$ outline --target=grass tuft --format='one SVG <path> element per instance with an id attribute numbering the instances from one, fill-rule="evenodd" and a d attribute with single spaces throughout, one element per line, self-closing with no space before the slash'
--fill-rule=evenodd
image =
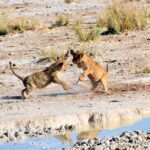
<path id="1" fill-rule="evenodd" d="M 150 67 L 145 67 L 142 71 L 142 73 L 150 73 Z"/>
<path id="2" fill-rule="evenodd" d="M 57 50 L 54 48 L 53 48 L 49 51 L 51 52 L 48 52 L 44 50 L 40 50 L 39 53 L 43 58 L 44 56 L 44 60 L 46 60 L 50 62 L 55 61 L 59 58 L 60 59 L 64 59 L 64 52 L 63 52 L 60 54 L 58 54 Z"/>
<path id="3" fill-rule="evenodd" d="M 144 0 L 148 3 L 150 3 L 150 0 Z"/>
<path id="4" fill-rule="evenodd" d="M 66 15 L 61 15 L 58 17 L 58 21 L 57 19 L 56 24 L 59 26 L 67 26 L 69 23 L 69 17 Z"/>
<path id="5" fill-rule="evenodd" d="M 137 7 L 130 3 L 128 3 L 114 2 L 113 4 L 109 6 L 103 16 L 99 16 L 98 20 L 97 21 L 97 26 L 100 27 L 105 26 L 107 27 L 109 32 L 112 33 L 117 33 L 117 34 L 121 32 L 130 31 L 134 30 L 139 29 L 143 30 L 145 28 L 146 24 L 146 12 L 144 10 Z"/>
<path id="6" fill-rule="evenodd" d="M 40 26 L 40 24 L 38 20 L 31 20 L 23 18 L 19 19 L 10 19 L 7 14 L 8 13 L 2 13 L 0 17 L 0 35 L 5 35 L 10 33 L 19 32 L 23 32 L 27 30 L 34 30 Z"/>
<path id="7" fill-rule="evenodd" d="M 96 27 L 92 27 L 91 29 L 87 30 L 86 30 L 81 27 L 81 23 L 77 21 L 76 25 L 75 23 L 73 30 L 74 28 L 75 33 L 77 36 L 80 42 L 81 41 L 85 42 L 90 41 L 95 41 L 99 38 L 100 32 L 100 28 Z"/>
<path id="8" fill-rule="evenodd" d="M 64 2 L 70 4 L 68 3 L 72 3 L 76 1 L 74 0 L 64 0 Z"/>
<path id="9" fill-rule="evenodd" d="M 94 43 L 89 43 L 85 45 L 82 46 L 84 47 L 81 47 L 81 51 L 82 51 L 86 54 L 94 58 L 103 57 L 102 55 L 103 55 L 100 51 L 98 47 L 95 45 L 92 44 Z"/>
<path id="10" fill-rule="evenodd" d="M 69 23 L 69 17 L 66 15 L 59 15 L 58 18 L 55 23 L 52 24 L 49 28 L 51 29 L 55 27 L 67 26 Z"/>

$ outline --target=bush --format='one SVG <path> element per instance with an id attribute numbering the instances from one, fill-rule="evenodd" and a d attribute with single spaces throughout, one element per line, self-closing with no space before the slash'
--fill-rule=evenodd
<path id="1" fill-rule="evenodd" d="M 100 33 L 100 29 L 96 27 L 92 27 L 88 33 L 87 36 L 87 41 L 96 41 L 99 37 Z"/>
<path id="2" fill-rule="evenodd" d="M 58 18 L 57 22 L 56 20 L 56 25 L 61 26 L 67 26 L 69 23 L 69 17 L 66 15 L 60 15 Z"/>
<path id="3" fill-rule="evenodd" d="M 100 34 L 100 28 L 96 27 L 93 27 L 87 31 L 88 30 L 85 30 L 82 28 L 80 23 L 78 22 L 77 22 L 74 27 L 74 30 L 79 39 L 79 41 L 84 41 L 85 42 L 90 41 L 94 41 L 98 39 Z"/>
<path id="4" fill-rule="evenodd" d="M 39 53 L 43 58 L 44 56 L 44 60 L 48 60 L 49 62 L 54 61 L 55 61 L 59 58 L 58 57 L 61 59 L 65 58 L 64 57 L 64 53 L 63 52 L 60 54 L 58 54 L 57 50 L 54 48 L 53 48 L 49 51 L 51 52 L 48 52 L 44 50 L 40 50 Z"/>
<path id="5" fill-rule="evenodd" d="M 137 29 L 141 29 L 141 30 L 145 28 L 146 22 L 146 12 L 142 9 L 135 7 L 133 4 L 117 2 L 114 2 L 113 4 L 109 6 L 103 16 L 100 16 L 98 20 L 97 21 L 97 26 L 105 26 L 107 27 L 109 32 L 112 33 L 118 33 L 127 31 L 131 31 Z"/>
<path id="6" fill-rule="evenodd" d="M 18 19 L 10 19 L 6 13 L 2 13 L 0 17 L 0 35 L 4 35 L 15 32 L 22 32 L 26 30 L 34 30 L 40 26 L 40 24 L 38 20 L 28 20 L 24 18 Z"/>
<path id="7" fill-rule="evenodd" d="M 52 24 L 49 28 L 51 29 L 55 27 L 67 26 L 69 23 L 69 17 L 66 15 L 59 15 L 58 18 L 55 23 Z"/>

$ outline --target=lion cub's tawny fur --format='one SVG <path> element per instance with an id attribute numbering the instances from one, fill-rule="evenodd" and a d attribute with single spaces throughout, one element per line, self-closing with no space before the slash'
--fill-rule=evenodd
<path id="1" fill-rule="evenodd" d="M 85 54 L 81 51 L 74 52 L 72 49 L 71 51 L 70 51 L 73 57 L 73 63 L 77 64 L 78 67 L 83 69 L 85 71 L 80 75 L 79 80 L 79 81 L 83 81 L 85 77 L 88 77 L 90 79 L 92 86 L 92 90 L 93 90 L 97 87 L 100 82 L 102 82 L 103 85 L 106 93 L 109 94 L 108 88 L 107 84 L 108 72 L 104 70 L 104 68 L 102 67 L 92 59 L 92 58 Z"/>
<path id="2" fill-rule="evenodd" d="M 49 84 L 53 82 L 53 83 L 57 83 L 63 86 L 64 90 L 68 90 L 69 88 L 69 87 L 59 76 L 59 72 L 62 71 L 66 71 L 67 69 L 67 60 L 69 53 L 69 51 L 68 51 L 65 56 L 64 60 L 59 60 L 52 64 L 44 70 L 34 73 L 26 77 L 22 77 L 15 73 L 14 69 L 13 71 L 12 63 L 10 61 L 10 68 L 14 75 L 20 79 L 23 83 L 25 87 L 26 88 L 22 90 L 22 94 L 23 98 L 27 98 L 27 97 L 31 91 L 35 90 L 33 89 L 38 89 L 46 87 Z"/>

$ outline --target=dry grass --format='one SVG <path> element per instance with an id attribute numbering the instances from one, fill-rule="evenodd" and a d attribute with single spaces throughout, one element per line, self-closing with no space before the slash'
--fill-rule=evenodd
<path id="1" fill-rule="evenodd" d="M 52 24 L 50 28 L 51 29 L 55 27 L 67 26 L 69 23 L 69 17 L 66 15 L 59 15 L 58 18 L 55 23 Z"/>
<path id="2" fill-rule="evenodd" d="M 59 15 L 58 20 L 56 22 L 57 25 L 60 26 L 67 26 L 69 23 L 69 17 L 66 15 Z"/>
<path id="3" fill-rule="evenodd" d="M 86 54 L 94 58 L 95 60 L 95 57 L 97 61 L 99 58 L 103 58 L 104 57 L 102 53 L 99 49 L 96 43 L 90 42 L 92 43 L 88 42 L 90 43 L 83 43 L 83 44 L 80 48 L 80 50 L 84 52 Z"/>
<path id="4" fill-rule="evenodd" d="M 136 68 L 138 67 L 131 67 L 133 68 L 130 68 L 127 70 L 131 73 L 141 74 L 142 73 L 143 74 L 150 73 L 150 67 Z"/>
<path id="5" fill-rule="evenodd" d="M 97 27 L 102 28 L 107 26 L 107 21 L 104 15 L 103 16 L 99 16 L 97 19 L 97 23 L 96 21 Z"/>
<path id="6" fill-rule="evenodd" d="M 88 30 L 86 30 L 81 27 L 81 23 L 78 21 L 77 20 L 76 25 L 75 23 L 73 30 L 74 28 L 75 33 L 77 36 L 80 42 L 81 41 L 86 42 L 91 41 L 95 41 L 99 38 L 100 32 L 100 28 L 96 27 L 95 26 L 91 28 Z"/>
<path id="7" fill-rule="evenodd" d="M 8 13 L 2 13 L 0 17 L 0 35 L 5 35 L 10 33 L 19 32 L 23 32 L 27 30 L 34 30 L 40 26 L 40 22 L 37 20 L 30 20 L 25 18 L 17 19 L 10 19 L 7 14 Z"/>
<path id="8" fill-rule="evenodd" d="M 148 3 L 150 3 L 150 0 L 144 0 Z"/>
<path id="9" fill-rule="evenodd" d="M 52 48 L 49 52 L 44 50 L 39 50 L 39 54 L 43 57 L 43 60 L 46 60 L 50 62 L 55 61 L 59 58 L 59 59 L 63 59 L 64 57 L 64 52 L 63 52 L 60 54 L 58 54 L 57 50 L 54 48 Z"/>
<path id="10" fill-rule="evenodd" d="M 75 2 L 75 0 L 64 0 L 65 3 L 71 3 Z"/>
<path id="11" fill-rule="evenodd" d="M 115 2 L 111 5 L 110 5 L 104 13 L 103 15 L 99 16 L 98 20 L 97 21 L 97 26 L 100 27 L 105 26 L 107 27 L 109 32 L 112 33 L 117 33 L 139 29 L 143 30 L 145 28 L 146 24 L 146 12 L 142 9 L 138 8 L 132 4 L 131 3 L 127 3 Z"/>
<path id="12" fill-rule="evenodd" d="M 142 73 L 150 73 L 150 67 L 145 67 L 142 71 Z"/>
<path id="13" fill-rule="evenodd" d="M 132 1 L 141 2 L 143 0 L 128 0 L 128 1 Z M 150 3 L 150 0 L 145 0 L 145 2 Z M 127 0 L 123 0 L 126 2 Z"/>

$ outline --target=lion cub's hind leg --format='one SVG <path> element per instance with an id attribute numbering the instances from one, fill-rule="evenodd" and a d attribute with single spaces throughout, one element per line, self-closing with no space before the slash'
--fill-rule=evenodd
<path id="1" fill-rule="evenodd" d="M 101 81 L 104 87 L 105 92 L 109 95 L 110 93 L 108 89 L 108 84 L 107 86 L 108 80 L 107 82 L 108 78 L 107 80 L 107 75 L 105 76 L 101 79 Z"/>
<path id="2" fill-rule="evenodd" d="M 29 98 L 29 92 L 30 94 L 33 90 L 34 89 L 30 86 L 26 86 L 26 87 L 23 91 L 22 89 L 22 93 L 23 99 L 25 99 Z"/>
<path id="3" fill-rule="evenodd" d="M 22 93 L 22 95 L 23 99 L 24 99 L 28 98 L 29 94 L 28 96 L 29 93 L 27 89 L 25 89 L 27 88 L 23 89 L 21 93 Z"/>
<path id="4" fill-rule="evenodd" d="M 99 81 L 95 81 L 95 80 L 92 75 L 88 75 L 89 78 L 91 82 L 92 86 L 92 90 L 95 90 L 97 87 L 99 83 Z"/>

